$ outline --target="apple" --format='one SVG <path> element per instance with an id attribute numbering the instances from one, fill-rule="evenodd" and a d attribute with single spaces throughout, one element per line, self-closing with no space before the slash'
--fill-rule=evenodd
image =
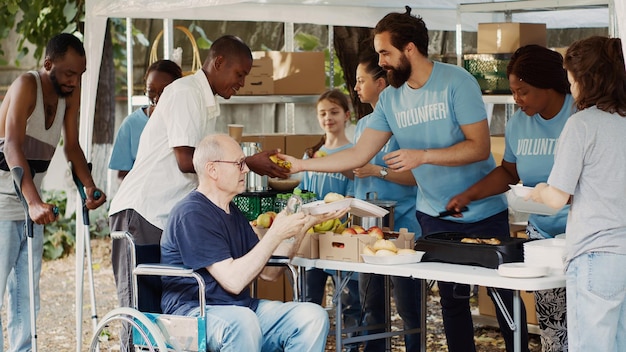
<path id="1" fill-rule="evenodd" d="M 377 226 L 371 226 L 367 231 L 367 232 L 370 236 L 375 237 L 378 239 L 382 239 L 385 237 L 381 228 Z"/>
<path id="2" fill-rule="evenodd" d="M 326 156 L 328 154 L 325 151 L 319 150 L 315 152 L 313 156 L 314 158 L 318 158 Z"/>
<path id="3" fill-rule="evenodd" d="M 356 233 L 357 234 L 365 234 L 367 232 L 362 226 L 358 225 L 352 225 L 351 227 Z"/>
<path id="4" fill-rule="evenodd" d="M 273 211 L 269 211 L 265 213 L 268 214 L 272 219 L 273 221 L 276 218 L 277 214 L 277 213 Z"/>
<path id="5" fill-rule="evenodd" d="M 355 229 L 348 227 L 350 228 L 346 228 L 340 233 L 343 235 L 354 235 L 358 233 L 355 230 Z"/>
<path id="6" fill-rule="evenodd" d="M 257 224 L 258 227 L 263 228 L 269 228 L 271 225 L 273 221 L 273 219 L 270 214 L 264 213 L 263 213 L 259 215 L 256 220 Z"/>

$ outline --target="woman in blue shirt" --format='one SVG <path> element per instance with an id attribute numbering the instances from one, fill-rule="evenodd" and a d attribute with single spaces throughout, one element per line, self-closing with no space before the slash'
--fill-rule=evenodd
<path id="1" fill-rule="evenodd" d="M 525 186 L 533 186 L 541 182 L 546 182 L 553 166 L 556 143 L 566 122 L 572 114 L 576 112 L 574 101 L 569 92 L 569 85 L 561 54 L 549 49 L 536 45 L 530 45 L 519 48 L 513 55 L 507 67 L 507 74 L 511 91 L 519 108 L 507 123 L 505 133 L 505 151 L 501 165 L 465 191 L 451 199 L 447 208 L 460 208 L 476 200 L 507 191 L 510 184 L 516 184 L 521 181 Z M 567 338 L 565 296 L 565 288 L 535 292 L 537 315 L 541 331 L 542 351 L 567 351 Z M 529 216 L 526 232 L 531 239 L 549 238 L 564 233 L 569 205 L 567 205 L 556 214 L 551 216 L 534 214 Z M 533 148 L 538 145 L 549 146 L 545 148 Z"/>

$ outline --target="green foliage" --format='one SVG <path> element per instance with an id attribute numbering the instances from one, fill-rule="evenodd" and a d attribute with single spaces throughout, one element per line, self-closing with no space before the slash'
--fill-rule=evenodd
<path id="1" fill-rule="evenodd" d="M 39 63 L 42 59 L 47 42 L 52 36 L 62 32 L 71 33 L 80 36 L 80 25 L 83 20 L 84 8 L 84 0 L 69 0 L 65 1 L 51 0 L 5 0 L 0 6 L 0 41 L 6 39 L 13 27 L 21 36 L 17 44 L 18 55 L 14 65 L 19 66 L 21 58 L 29 54 L 29 50 L 23 45 L 27 41 L 35 45 L 34 57 Z M 17 23 L 19 12 L 22 16 Z M 0 54 L 4 55 L 4 51 L 0 48 Z"/>
<path id="2" fill-rule="evenodd" d="M 44 191 L 44 198 L 47 203 L 56 205 L 59 209 L 59 216 L 57 220 L 44 226 L 44 252 L 43 257 L 47 260 L 52 260 L 60 258 L 70 253 L 74 250 L 76 239 L 75 233 L 76 227 L 76 215 L 75 211 L 70 217 L 65 217 L 67 202 L 67 197 L 65 191 L 52 190 L 54 191 Z M 108 218 L 105 206 L 89 212 L 90 224 L 90 237 L 103 237 L 109 235 Z"/>

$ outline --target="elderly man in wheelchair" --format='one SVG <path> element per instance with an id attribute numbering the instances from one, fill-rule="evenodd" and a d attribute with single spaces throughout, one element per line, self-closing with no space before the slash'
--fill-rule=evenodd
<path id="1" fill-rule="evenodd" d="M 243 351 L 324 351 L 329 325 L 327 313 L 318 305 L 306 302 L 281 302 L 252 298 L 249 285 L 258 277 L 270 281 L 278 278 L 285 268 L 266 265 L 271 256 L 276 255 L 292 258 L 307 230 L 317 223 L 344 215 L 348 209 L 322 215 L 314 216 L 284 211 L 277 215 L 271 227 L 260 240 L 256 235 L 245 217 L 231 200 L 244 190 L 247 168 L 242 150 L 238 143 L 227 135 L 210 135 L 201 142 L 194 152 L 193 161 L 199 180 L 199 186 L 176 205 L 171 212 L 161 240 L 161 262 L 165 267 L 134 270 L 135 274 L 166 275 L 161 278 L 162 284 L 161 308 L 164 316 L 135 314 L 129 319 L 135 327 L 146 327 L 149 333 L 134 333 L 134 340 L 165 340 L 166 349 L 163 342 L 156 341 L 158 350 Z M 206 339 L 188 349 L 189 343 L 170 336 L 179 323 L 180 316 L 198 318 L 191 326 L 206 330 Z M 184 276 L 168 276 L 180 274 L 181 269 Z"/>

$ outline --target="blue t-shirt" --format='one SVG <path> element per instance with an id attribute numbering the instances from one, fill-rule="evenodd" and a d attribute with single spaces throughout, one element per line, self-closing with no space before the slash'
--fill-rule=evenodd
<path id="1" fill-rule="evenodd" d="M 411 186 L 403 185 L 373 176 L 362 178 L 354 177 L 354 192 L 355 198 L 362 199 L 367 199 L 367 192 L 376 192 L 378 200 L 383 200 L 396 201 L 397 203 L 394 209 L 394 230 L 397 231 L 401 228 L 407 228 L 410 232 L 414 232 L 416 238 L 421 237 L 421 229 L 418 223 L 415 213 L 415 202 L 417 190 L 417 186 Z M 382 149 L 373 157 L 370 163 L 381 166 L 387 166 L 383 160 L 383 156 L 392 151 L 400 149 L 394 135 L 392 136 Z M 367 115 L 360 119 L 357 124 L 355 132 L 354 140 L 355 144 L 371 119 L 371 115 Z"/>
<path id="2" fill-rule="evenodd" d="M 537 183 L 546 182 L 553 166 L 555 151 L 558 139 L 566 122 L 572 114 L 576 112 L 575 102 L 572 96 L 568 94 L 559 113 L 549 120 L 543 119 L 538 113 L 530 117 L 518 109 L 507 123 L 505 131 L 505 150 L 503 159 L 508 162 L 516 164 L 516 168 L 522 183 L 526 186 L 534 187 Z M 528 221 L 545 237 L 552 237 L 565 232 L 565 227 L 570 206 L 567 205 L 556 214 L 551 216 L 531 214 Z"/>
<path id="3" fill-rule="evenodd" d="M 171 212 L 161 239 L 161 264 L 183 265 L 191 268 L 202 276 L 206 285 L 205 296 L 207 305 L 233 305 L 247 307 L 255 311 L 259 301 L 251 297 L 249 287 L 236 295 L 225 291 L 209 273 L 206 267 L 229 258 L 237 259 L 248 253 L 259 241 L 248 221 L 234 203 L 230 202 L 230 215 L 226 213 L 195 189 L 176 205 Z M 198 306 L 198 288 L 195 278 L 162 277 L 163 291 L 161 307 L 164 313 L 185 315 Z"/>
<path id="4" fill-rule="evenodd" d="M 113 147 L 108 168 L 115 170 L 122 170 L 126 171 L 131 170 L 136 159 L 140 137 L 147 123 L 149 118 L 144 111 L 145 106 L 136 110 L 124 119 L 118 131 Z"/>
<path id="5" fill-rule="evenodd" d="M 299 185 L 299 189 L 315 192 L 318 198 L 322 199 L 327 193 L 332 192 L 338 193 L 345 196 L 353 196 L 354 194 L 353 181 L 340 173 L 329 173 L 323 172 L 305 171 L 303 175 L 302 179 Z M 319 149 L 325 152 L 329 155 L 349 148 L 354 146 L 350 143 L 334 149 L 330 149 L 323 146 Z M 304 159 L 309 157 L 305 154 Z"/>
<path id="6" fill-rule="evenodd" d="M 406 83 L 398 88 L 389 86 L 381 93 L 367 128 L 394 133 L 400 149 L 431 149 L 451 147 L 465 139 L 461 126 L 478 122 L 486 119 L 486 113 L 479 86 L 473 76 L 461 67 L 434 61 L 433 70 L 427 82 L 420 89 L 413 89 Z M 416 210 L 434 216 L 444 210 L 450 199 L 480 180 L 495 168 L 495 160 L 491 156 L 486 160 L 455 167 L 428 164 L 422 165 L 412 170 L 418 185 L 416 201 Z M 467 223 L 477 222 L 507 209 L 505 196 L 501 194 L 473 202 L 461 218 L 446 217 L 446 220 Z"/>

